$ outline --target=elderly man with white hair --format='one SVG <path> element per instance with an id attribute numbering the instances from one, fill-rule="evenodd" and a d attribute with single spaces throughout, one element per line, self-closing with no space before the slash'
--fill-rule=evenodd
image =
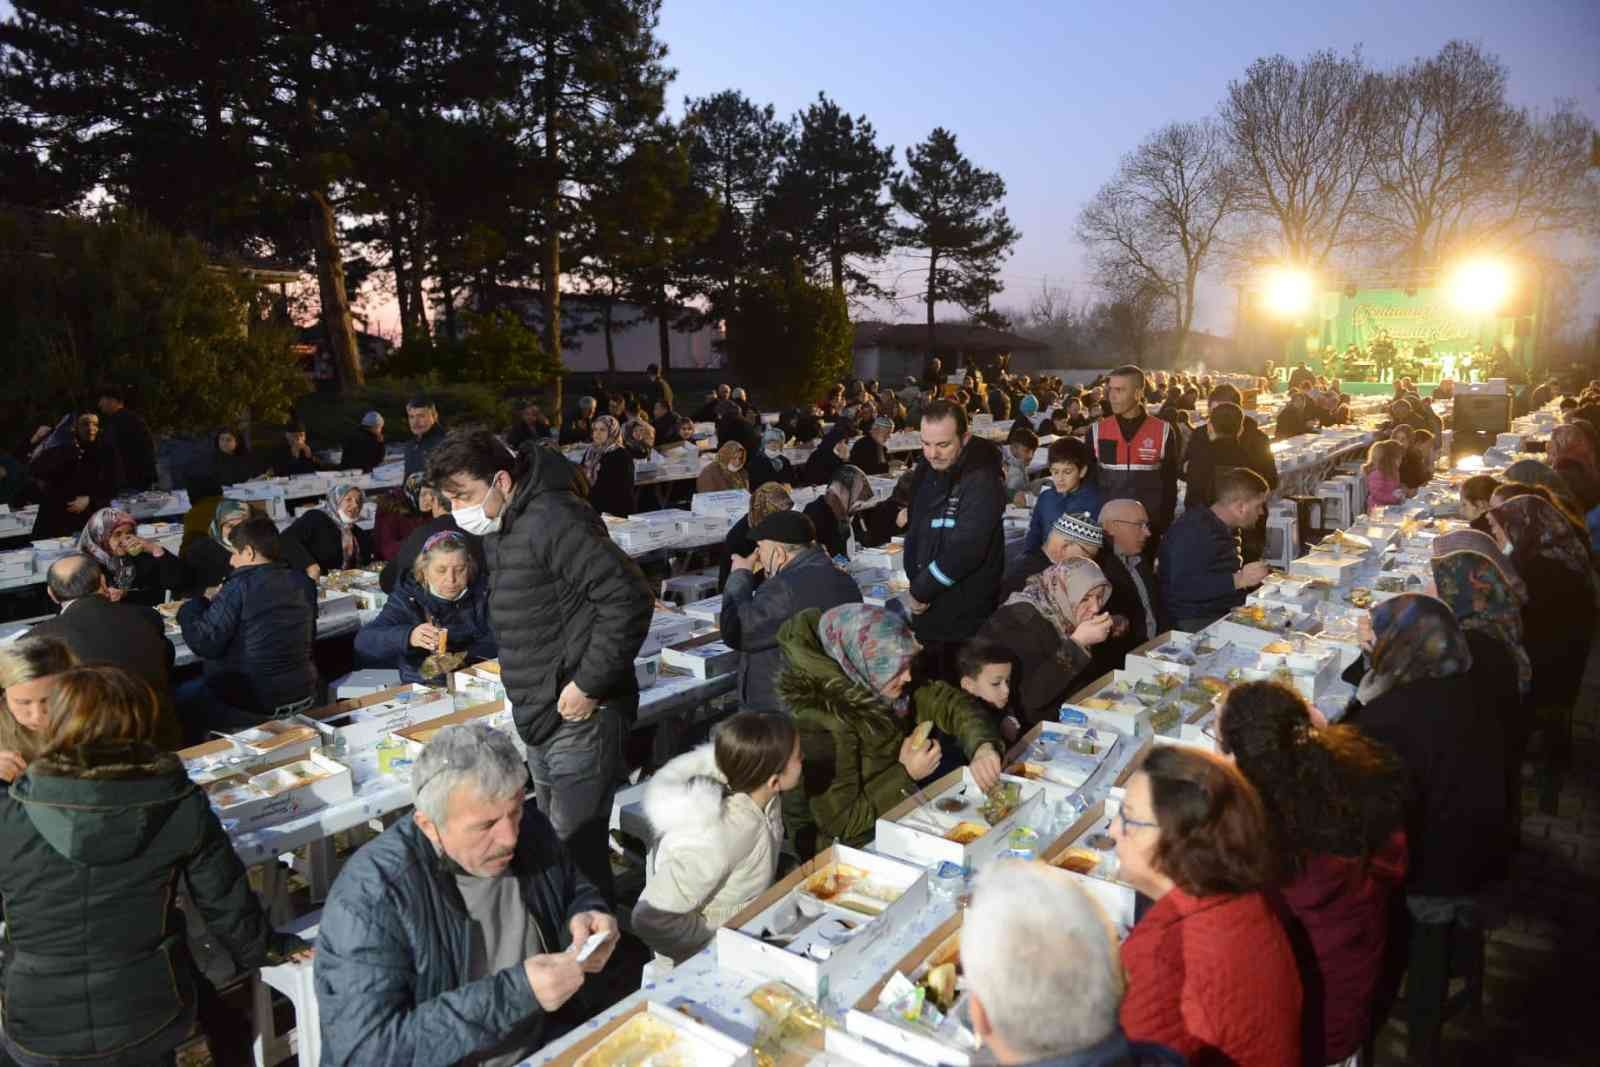
<path id="1" fill-rule="evenodd" d="M 1184 1058 L 1162 1046 L 1128 1041 L 1119 1024 L 1119 1013 L 1124 991 L 1124 974 L 1114 933 L 1104 914 L 1070 875 L 1040 863 L 999 861 L 981 875 L 961 932 L 961 953 L 973 1029 L 998 1064 L 1054 1067 L 1181 1067 Z"/>
<path id="2" fill-rule="evenodd" d="M 325 1064 L 466 1063 L 499 1067 L 520 1062 L 555 1036 L 550 1020 L 608 960 L 617 940 L 618 925 L 594 887 L 580 874 L 545 817 L 524 801 L 528 771 L 510 737 L 481 724 L 446 726 L 426 747 L 412 771 L 415 811 L 361 849 L 341 871 L 326 902 L 319 932 L 314 972 Z"/>

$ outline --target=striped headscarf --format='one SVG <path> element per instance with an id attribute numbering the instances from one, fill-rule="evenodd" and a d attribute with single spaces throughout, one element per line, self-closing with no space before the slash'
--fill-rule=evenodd
<path id="1" fill-rule="evenodd" d="M 1520 691 L 1526 696 L 1531 687 L 1533 669 L 1523 641 L 1520 599 L 1507 583 L 1493 560 L 1473 551 L 1456 551 L 1432 559 L 1432 569 L 1440 598 L 1451 608 L 1463 629 L 1481 632 L 1501 640 L 1509 649 L 1517 666 Z"/>
<path id="2" fill-rule="evenodd" d="M 878 606 L 863 604 L 846 604 L 825 611 L 819 620 L 818 633 L 823 649 L 841 668 L 850 680 L 887 702 L 885 690 L 891 681 L 911 664 L 920 649 L 905 619 Z"/>
<path id="3" fill-rule="evenodd" d="M 1471 669 L 1472 660 L 1463 632 L 1452 611 L 1441 599 L 1412 593 L 1399 595 L 1379 603 L 1372 608 L 1370 616 L 1375 638 L 1374 648 L 1367 656 L 1368 669 L 1359 686 L 1357 698 L 1365 704 L 1390 691 L 1422 679 L 1452 677 L 1465 674 Z"/>
<path id="4" fill-rule="evenodd" d="M 131 514 L 118 509 L 108 507 L 97 510 L 90 518 L 79 536 L 78 550 L 96 559 L 105 570 L 111 587 L 124 590 L 131 587 L 136 576 L 131 558 L 114 554 L 110 544 L 111 537 L 119 528 L 137 528 L 137 522 Z"/>

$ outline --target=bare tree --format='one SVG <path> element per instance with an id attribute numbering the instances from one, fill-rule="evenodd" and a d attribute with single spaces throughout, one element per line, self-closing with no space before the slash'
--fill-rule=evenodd
<path id="1" fill-rule="evenodd" d="M 1346 233 L 1347 225 L 1356 218 L 1369 187 L 1379 95 L 1375 78 L 1357 51 L 1346 57 L 1324 50 L 1297 62 L 1281 55 L 1256 60 L 1242 79 L 1231 82 L 1219 113 L 1240 172 L 1239 208 L 1278 231 L 1268 246 L 1272 254 L 1312 269 L 1323 266 Z"/>
<path id="2" fill-rule="evenodd" d="M 1415 271 L 1437 266 L 1453 254 L 1489 243 L 1501 249 L 1523 249 L 1549 235 L 1593 230 L 1600 218 L 1599 186 L 1588 172 L 1588 157 L 1594 126 L 1567 104 L 1542 119 L 1509 105 L 1505 98 L 1507 71 L 1502 63 L 1473 44 L 1452 40 L 1434 57 L 1418 59 L 1381 79 L 1379 116 L 1375 131 L 1378 149 L 1371 160 L 1376 189 L 1364 211 L 1376 244 Z"/>
<path id="3" fill-rule="evenodd" d="M 1223 223 L 1235 209 L 1238 191 L 1229 166 L 1227 141 L 1218 126 L 1210 120 L 1164 126 L 1123 159 L 1116 174 L 1079 214 L 1077 236 L 1089 247 L 1102 287 L 1125 293 L 1131 285 L 1172 303 L 1175 353 L 1181 359 L 1194 316 L 1196 288 L 1201 273 L 1218 240 Z"/>

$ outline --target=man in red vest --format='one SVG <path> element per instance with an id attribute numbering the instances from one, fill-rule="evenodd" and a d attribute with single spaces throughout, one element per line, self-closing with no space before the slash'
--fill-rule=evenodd
<path id="1" fill-rule="evenodd" d="M 1142 503 L 1150 520 L 1155 541 L 1172 522 L 1177 500 L 1177 484 L 1181 463 L 1179 440 L 1171 424 L 1147 412 L 1142 402 L 1145 391 L 1145 375 L 1139 367 L 1128 364 L 1110 372 L 1105 394 L 1112 413 L 1092 426 L 1090 443 L 1096 457 L 1101 495 L 1104 500 L 1135 499 Z"/>

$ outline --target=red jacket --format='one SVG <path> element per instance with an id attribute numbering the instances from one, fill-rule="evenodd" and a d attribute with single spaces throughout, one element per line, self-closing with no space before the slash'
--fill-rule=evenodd
<path id="1" fill-rule="evenodd" d="M 1310 939 L 1319 975 L 1322 1001 L 1321 1010 L 1324 1052 L 1318 1063 L 1338 1063 L 1358 1050 L 1369 1028 L 1374 993 L 1382 970 L 1386 945 L 1390 895 L 1404 880 L 1407 854 L 1404 831 L 1397 830 L 1383 848 L 1365 863 L 1352 858 L 1324 855 L 1309 858 L 1299 876 L 1283 890 L 1283 899 Z"/>
<path id="2" fill-rule="evenodd" d="M 1193 1067 L 1224 1064 L 1245 1067 L 1283 1067 L 1301 1062 L 1301 985 L 1293 950 L 1281 924 L 1261 893 L 1195 898 L 1175 888 L 1155 904 L 1137 924 L 1121 949 L 1129 983 L 1121 1009 L 1121 1022 L 1130 1040 L 1161 1043 L 1186 1056 Z"/>

